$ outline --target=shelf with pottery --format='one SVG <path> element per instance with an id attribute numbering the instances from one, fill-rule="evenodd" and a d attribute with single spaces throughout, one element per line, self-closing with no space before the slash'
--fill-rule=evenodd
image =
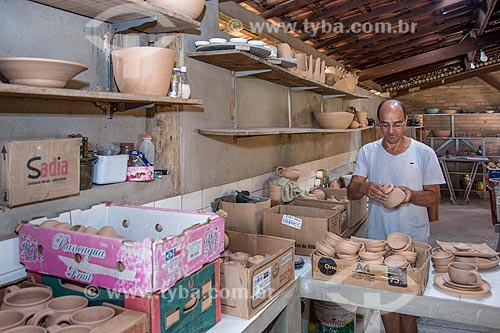
<path id="1" fill-rule="evenodd" d="M 363 99 L 371 97 L 362 96 L 340 90 L 315 80 L 310 79 L 294 73 L 287 69 L 278 65 L 275 65 L 264 59 L 253 55 L 247 52 L 239 50 L 225 50 L 223 51 L 206 51 L 191 53 L 189 57 L 215 66 L 227 69 L 234 72 L 236 77 L 249 76 L 261 79 L 291 88 L 300 88 L 298 90 L 308 91 L 322 95 L 324 98 L 331 97 L 341 97 L 347 99 Z"/>
<path id="2" fill-rule="evenodd" d="M 116 23 L 153 17 L 157 20 L 155 25 L 150 24 L 135 28 L 136 31 L 148 33 L 163 33 L 198 28 L 201 23 L 189 17 L 171 11 L 151 4 L 143 0 L 63 0 L 31 0 L 34 2 L 40 3 L 48 6 L 105 22 L 112 23 Z"/>
<path id="3" fill-rule="evenodd" d="M 113 92 L 92 91 L 58 88 L 52 88 L 29 86 L 10 84 L 0 84 L 0 96 L 27 98 L 82 101 L 112 103 L 124 103 L 125 107 L 130 105 L 143 106 L 143 107 L 155 105 L 202 105 L 204 102 L 198 99 L 190 99 L 174 98 L 165 96 L 143 95 Z M 4 108 L 1 112 L 8 112 L 9 108 Z"/>
<path id="4" fill-rule="evenodd" d="M 361 128 L 353 129 L 331 129 L 309 128 L 298 128 L 280 127 L 258 128 L 226 128 L 218 129 L 220 128 L 206 129 L 198 129 L 198 133 L 203 135 L 222 136 L 231 136 L 236 138 L 241 137 L 246 137 L 270 135 L 295 134 L 325 134 L 346 133 L 357 132 L 373 128 L 373 125 Z"/>

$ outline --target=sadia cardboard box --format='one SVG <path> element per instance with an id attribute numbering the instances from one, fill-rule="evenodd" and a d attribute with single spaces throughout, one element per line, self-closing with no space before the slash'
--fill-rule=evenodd
<path id="1" fill-rule="evenodd" d="M 264 234 L 279 237 L 295 240 L 296 253 L 302 255 L 309 255 L 314 251 L 316 242 L 322 240 L 326 232 L 329 231 L 336 234 L 340 234 L 340 220 L 343 207 L 339 206 L 334 209 L 327 210 L 318 208 L 288 205 L 278 205 L 269 209 L 264 212 L 264 217 L 263 230 Z"/>
<path id="2" fill-rule="evenodd" d="M 293 283 L 295 278 L 293 257 L 294 253 L 294 241 L 275 237 L 227 231 L 229 238 L 229 251 L 234 252 L 244 252 L 253 255 L 259 254 L 267 256 L 264 261 L 250 268 L 221 264 L 221 293 L 222 313 L 247 319 L 252 317 L 289 285 Z"/>
<path id="3" fill-rule="evenodd" d="M 71 230 L 61 229 L 59 225 L 48 227 L 46 218 L 39 218 L 19 227 L 19 258 L 28 270 L 56 276 L 74 281 L 110 289 L 130 295 L 144 296 L 159 291 L 166 291 L 182 278 L 200 270 L 204 264 L 217 260 L 224 247 L 224 218 L 212 213 L 204 213 L 137 206 L 109 204 L 97 205 L 85 211 L 77 210 L 64 213 L 54 219 L 58 222 L 70 222 L 62 227 L 75 227 Z M 120 237 L 105 236 L 76 231 L 82 229 L 87 232 L 90 226 L 98 230 L 111 226 Z"/>
<path id="4" fill-rule="evenodd" d="M 430 260 L 429 251 L 419 248 L 415 248 L 417 255 L 417 259 L 415 267 L 407 268 L 395 268 L 384 265 L 364 263 L 361 262 L 355 263 L 320 255 L 315 252 L 312 255 L 312 276 L 317 279 L 327 281 L 338 284 L 346 284 L 407 294 L 420 295 L 424 294 L 428 279 L 430 264 Z"/>
<path id="5" fill-rule="evenodd" d="M 253 203 L 235 203 L 235 196 L 225 196 L 220 199 L 221 209 L 228 213 L 225 219 L 225 229 L 235 231 L 247 233 L 262 234 L 262 224 L 264 211 L 271 207 L 271 199 L 263 198 L 263 202 Z"/>
<path id="6" fill-rule="evenodd" d="M 64 139 L 25 140 L 15 141 L 0 141 L 1 154 L 0 163 L 0 177 L 1 203 L 10 207 L 72 195 L 79 194 L 80 164 L 80 150 L 81 138 L 68 138 Z"/>
<path id="7" fill-rule="evenodd" d="M 144 297 L 133 296 L 115 292 L 107 289 L 76 284 L 67 280 L 43 274 L 33 274 L 36 280 L 53 289 L 54 297 L 69 295 L 77 295 L 85 297 L 89 300 L 89 305 L 94 306 L 106 303 L 112 303 L 128 309 L 138 311 L 142 314 L 146 313 L 147 323 L 146 333 L 170 333 L 205 332 L 221 320 L 220 287 L 220 275 L 219 264 L 217 260 L 206 265 L 199 271 L 181 280 L 165 292 L 155 294 Z M 112 328 L 106 333 L 115 332 Z"/>
<path id="8" fill-rule="evenodd" d="M 347 217 L 347 228 L 353 227 L 363 220 L 367 215 L 368 211 L 367 204 L 367 198 L 365 195 L 362 199 L 350 201 L 342 204 L 346 207 Z M 332 204 L 332 201 L 326 200 L 314 200 L 302 198 L 298 198 L 294 200 L 294 205 L 313 207 L 317 207 L 321 208 L 323 204 Z M 339 200 L 347 197 L 347 189 L 339 189 L 321 188 L 322 191 L 325 192 L 326 197 L 335 197 Z"/>

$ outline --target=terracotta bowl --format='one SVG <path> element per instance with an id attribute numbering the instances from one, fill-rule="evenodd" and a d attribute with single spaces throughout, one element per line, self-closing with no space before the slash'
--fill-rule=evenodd
<path id="1" fill-rule="evenodd" d="M 457 112 L 457 110 L 455 109 L 449 109 L 445 110 L 441 110 L 441 113 L 446 114 L 456 114 Z"/>
<path id="2" fill-rule="evenodd" d="M 390 247 L 391 248 L 395 250 L 403 250 L 407 245 L 409 241 L 411 241 L 408 236 L 402 233 L 396 232 L 389 234 L 387 238 L 387 242 Z"/>
<path id="3" fill-rule="evenodd" d="M 146 0 L 155 6 L 161 7 L 170 11 L 196 19 L 201 13 L 203 9 L 205 4 L 205 0 L 181 0 L 183 1 L 175 0 Z"/>
<path id="4" fill-rule="evenodd" d="M 9 58 L 0 58 L 0 73 L 12 84 L 56 88 L 63 88 L 67 83 L 71 79 L 78 74 L 88 69 L 88 67 L 82 64 L 74 62 L 52 59 L 11 57 Z"/>
<path id="5" fill-rule="evenodd" d="M 399 268 L 403 268 L 408 266 L 408 262 L 404 256 L 398 255 L 392 255 L 386 258 L 385 258 L 384 262 L 387 266 Z"/>
<path id="6" fill-rule="evenodd" d="M 434 137 L 447 137 L 451 136 L 451 130 L 432 130 L 432 133 Z"/>
<path id="7" fill-rule="evenodd" d="M 379 259 L 383 256 L 380 255 L 380 253 L 367 252 L 363 252 L 359 254 L 359 255 L 363 261 L 374 261 Z"/>
<path id="8" fill-rule="evenodd" d="M 112 51 L 114 77 L 120 92 L 127 93 L 147 95 L 166 96 L 168 91 L 176 54 L 176 51 L 170 49 L 155 47 L 132 47 L 123 49 Z"/>
<path id="9" fill-rule="evenodd" d="M 328 112 L 324 113 L 318 112 L 314 112 L 315 118 L 321 128 L 328 129 L 347 129 L 353 120 L 355 114 L 347 112 Z"/>
<path id="10" fill-rule="evenodd" d="M 358 253 L 358 252 L 361 247 L 361 243 L 345 240 L 341 240 L 343 241 L 338 242 L 335 247 L 337 253 L 347 254 L 351 254 L 352 255 Z"/>
<path id="11" fill-rule="evenodd" d="M 395 208 L 401 204 L 405 199 L 406 197 L 406 193 L 402 190 L 399 188 L 394 188 L 388 195 L 388 199 L 383 203 L 384 207 L 390 209 Z"/>

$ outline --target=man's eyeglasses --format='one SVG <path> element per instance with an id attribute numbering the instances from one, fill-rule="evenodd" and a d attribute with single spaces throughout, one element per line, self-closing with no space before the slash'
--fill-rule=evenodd
<path id="1" fill-rule="evenodd" d="M 393 124 L 386 122 L 380 122 L 380 127 L 385 128 L 390 128 L 391 126 L 395 128 L 399 128 L 403 127 L 406 123 L 406 121 L 398 121 L 400 122 L 391 123 Z"/>

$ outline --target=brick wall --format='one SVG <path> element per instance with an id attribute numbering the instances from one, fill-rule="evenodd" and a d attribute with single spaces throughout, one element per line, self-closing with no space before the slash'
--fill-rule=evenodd
<path id="1" fill-rule="evenodd" d="M 463 108 L 470 111 L 482 111 L 487 108 L 496 107 L 500 107 L 500 92 L 479 78 L 471 78 L 465 80 L 421 91 L 398 97 L 396 97 L 406 103 L 411 112 L 417 111 L 421 111 L 425 108 L 430 108 L 434 107 L 442 109 L 459 108 Z M 500 81 L 500 71 L 490 73 Z"/>

